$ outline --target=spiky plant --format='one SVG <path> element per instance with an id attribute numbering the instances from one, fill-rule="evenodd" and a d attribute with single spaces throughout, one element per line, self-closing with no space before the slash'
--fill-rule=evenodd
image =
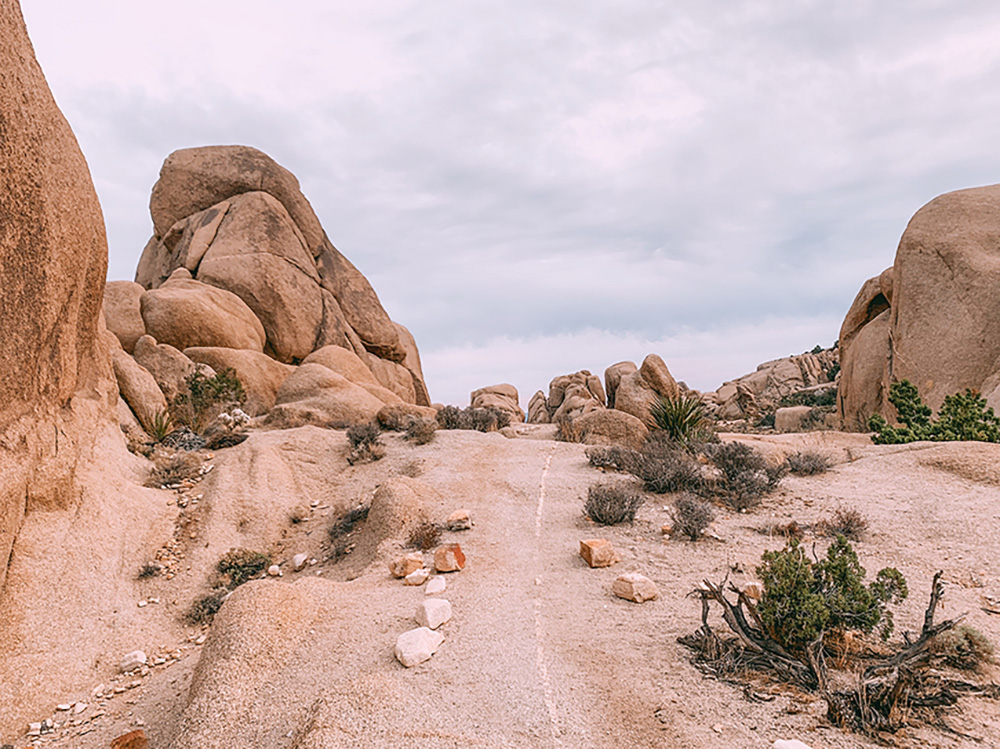
<path id="1" fill-rule="evenodd" d="M 705 441 L 711 436 L 712 431 L 706 407 L 699 397 L 692 395 L 679 394 L 673 397 L 659 397 L 652 405 L 650 411 L 655 428 L 664 431 L 672 440 L 686 446 L 692 442 Z"/>

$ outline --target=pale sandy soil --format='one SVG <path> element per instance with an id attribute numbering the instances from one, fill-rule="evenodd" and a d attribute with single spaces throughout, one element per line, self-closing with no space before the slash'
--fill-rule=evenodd
<path id="1" fill-rule="evenodd" d="M 821 701 L 779 691 L 771 703 L 749 703 L 738 689 L 706 678 L 688 662 L 688 652 L 675 640 L 699 627 L 700 604 L 686 596 L 703 578 L 748 580 L 764 549 L 781 547 L 783 541 L 757 532 L 770 520 L 815 523 L 842 505 L 861 509 L 871 521 L 871 534 L 855 547 L 868 571 L 896 565 L 910 582 L 911 597 L 897 612 L 897 630 L 918 629 L 933 573 L 943 568 L 948 585 L 943 616 L 969 612 L 967 621 L 1000 644 L 1000 617 L 983 612 L 984 595 L 1000 596 L 1000 446 L 969 444 L 874 447 L 859 435 L 818 434 L 746 439 L 778 452 L 816 446 L 838 462 L 831 472 L 812 478 L 790 477 L 750 515 L 719 511 L 719 541 L 684 542 L 660 537 L 669 498 L 650 495 L 633 526 L 595 527 L 581 514 L 586 489 L 594 481 L 630 479 L 603 475 L 587 464 L 583 446 L 547 441 L 543 429 L 522 440 L 469 432 L 440 432 L 432 444 L 418 448 L 387 435 L 388 457 L 377 463 L 349 468 L 342 456 L 343 434 L 309 429 L 254 435 L 244 445 L 216 453 L 216 469 L 204 483 L 203 533 L 224 535 L 242 524 L 257 527 L 280 562 L 303 550 L 324 561 L 331 548 L 326 530 L 336 513 L 370 496 L 377 485 L 394 475 L 413 474 L 440 494 L 425 507 L 431 519 L 442 521 L 454 508 L 467 507 L 476 523 L 472 530 L 444 535 L 461 543 L 469 560 L 465 570 L 447 575 L 454 618 L 442 628 L 447 640 L 432 660 L 410 670 L 398 665 L 392 653 L 396 635 L 414 626 L 413 612 L 425 593 L 388 576 L 384 556 L 364 558 L 363 551 L 273 580 L 247 584 L 267 601 L 277 586 L 292 586 L 296 597 L 270 611 L 265 605 L 209 631 L 207 645 L 188 644 L 178 663 L 154 668 L 139 686 L 109 700 L 103 716 L 41 740 L 43 746 L 102 747 L 141 721 L 154 746 L 383 747 L 768 747 L 777 738 L 798 738 L 815 748 L 875 746 L 828 724 Z M 151 652 L 176 648 L 199 630 L 177 624 L 178 615 L 204 587 L 218 550 L 240 540 L 191 543 L 187 558 L 193 568 L 170 581 L 136 582 L 136 597 L 159 596 L 165 605 L 146 607 L 157 634 L 137 643 L 122 633 L 120 653 L 108 653 L 108 663 L 137 646 Z M 1000 703 L 966 698 L 947 720 L 979 742 L 924 728 L 899 737 L 903 746 L 1000 746 Z M 189 683 L 201 652 L 213 647 L 219 694 L 216 714 L 186 712 Z M 614 577 L 632 569 L 651 577 L 661 589 L 661 599 L 637 605 L 611 596 Z M 610 538 L 623 560 L 611 568 L 590 570 L 577 555 L 581 538 Z M 287 521 L 290 508 L 305 508 L 307 519 L 295 526 Z M 254 637 L 261 639 L 261 673 L 253 673 Z M 114 669 L 96 670 L 94 682 L 112 683 Z M 272 657 L 271 632 L 280 632 L 281 656 Z M 283 463 L 273 456 L 289 453 L 297 440 L 297 459 Z M 89 699 L 88 689 L 59 700 Z"/>

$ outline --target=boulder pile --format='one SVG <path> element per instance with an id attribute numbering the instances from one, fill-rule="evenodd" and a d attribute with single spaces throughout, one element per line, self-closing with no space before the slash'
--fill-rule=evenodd
<path id="1" fill-rule="evenodd" d="M 208 368 L 207 373 L 232 368 L 247 391 L 250 415 L 269 414 L 267 423 L 278 428 L 312 424 L 352 424 L 370 421 L 386 404 L 430 405 L 417 347 L 409 331 L 389 318 L 369 282 L 331 243 L 293 175 L 257 149 L 241 146 L 217 146 L 179 150 L 165 160 L 149 203 L 155 232 L 142 253 L 134 282 L 114 281 L 105 286 L 104 318 L 113 338 L 115 371 L 123 397 L 144 428 L 178 391 L 197 364 Z"/>

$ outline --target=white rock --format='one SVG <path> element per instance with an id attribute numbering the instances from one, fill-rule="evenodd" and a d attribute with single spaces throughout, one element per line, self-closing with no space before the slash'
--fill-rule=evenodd
<path id="1" fill-rule="evenodd" d="M 445 578 L 441 576 L 436 576 L 428 581 L 425 591 L 425 595 L 436 595 L 445 592 L 447 586 L 447 582 Z"/>
<path id="2" fill-rule="evenodd" d="M 41 729 L 42 725 L 41 722 L 30 722 L 29 725 L 28 736 L 37 736 L 41 734 Z"/>
<path id="3" fill-rule="evenodd" d="M 417 623 L 423 626 L 433 630 L 450 620 L 452 613 L 452 608 L 450 602 L 444 599 L 433 598 L 423 601 L 418 607 L 415 616 Z"/>
<path id="4" fill-rule="evenodd" d="M 300 553 L 293 556 L 292 561 L 292 566 L 295 571 L 300 571 L 305 567 L 308 560 L 308 555 L 304 553 Z"/>
<path id="5" fill-rule="evenodd" d="M 648 578 L 636 572 L 630 572 L 620 576 L 614 581 L 612 591 L 615 596 L 638 603 L 654 599 L 659 596 L 659 592 L 655 584 Z"/>
<path id="6" fill-rule="evenodd" d="M 395 650 L 395 656 L 404 667 L 412 667 L 430 659 L 444 641 L 444 636 L 440 633 L 425 627 L 421 627 L 401 634 L 397 639 Z"/>
<path id="7" fill-rule="evenodd" d="M 410 586 L 419 586 L 425 583 L 428 579 L 430 575 L 430 571 L 424 567 L 420 569 L 416 570 L 405 576 L 404 580 L 404 584 Z"/>
<path id="8" fill-rule="evenodd" d="M 276 577 L 281 576 L 282 572 L 280 566 L 275 563 L 268 568 L 267 573 L 269 576 Z"/>
<path id="9" fill-rule="evenodd" d="M 788 740 L 776 740 L 772 745 L 772 749 L 811 749 L 810 746 L 800 741 L 793 739 Z"/>
<path id="10" fill-rule="evenodd" d="M 63 703 L 56 706 L 56 710 L 59 711 L 68 711 L 71 709 L 72 705 Z"/>
<path id="11" fill-rule="evenodd" d="M 85 703 L 75 703 L 73 706 L 73 713 L 78 715 L 87 710 L 89 704 Z"/>
<path id="12" fill-rule="evenodd" d="M 120 671 L 125 672 L 132 671 L 141 667 L 147 663 L 147 656 L 142 650 L 136 650 L 125 655 L 120 663 Z"/>

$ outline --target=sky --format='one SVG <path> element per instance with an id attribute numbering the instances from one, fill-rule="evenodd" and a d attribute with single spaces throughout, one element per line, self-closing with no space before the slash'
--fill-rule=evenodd
<path id="1" fill-rule="evenodd" d="M 109 232 L 109 279 L 130 279 L 152 229 L 147 200 L 164 158 L 177 148 L 241 143 L 261 149 L 295 174 L 332 241 L 369 279 L 389 314 L 415 334 L 432 400 L 466 406 L 472 389 L 508 381 L 518 387 L 522 404 L 557 375 L 660 354 L 676 378 L 705 391 L 753 370 L 759 363 L 834 343 L 846 311 L 864 281 L 892 264 L 899 238 L 913 213 L 937 194 L 1000 181 L 1000 4 L 991 1 L 865 0 L 606 0 L 475 0 L 294 0 L 174 0 L 168 4 L 113 0 L 21 0 L 38 61 L 89 162 Z"/>

